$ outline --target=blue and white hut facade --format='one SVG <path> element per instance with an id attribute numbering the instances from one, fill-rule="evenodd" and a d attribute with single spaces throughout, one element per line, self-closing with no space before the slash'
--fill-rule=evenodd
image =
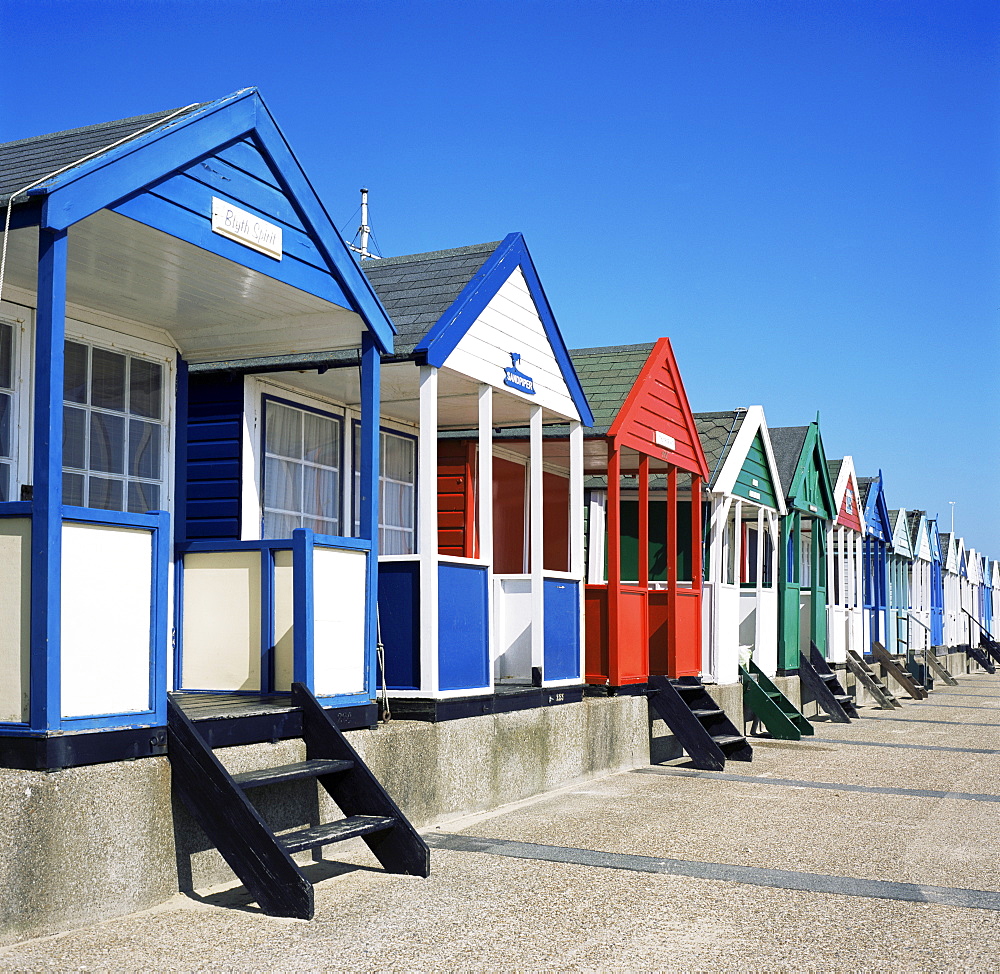
<path id="1" fill-rule="evenodd" d="M 702 678 L 721 684 L 738 682 L 740 654 L 748 656 L 771 677 L 778 668 L 778 582 L 777 573 L 780 518 L 788 513 L 762 406 L 757 405 L 734 410 L 693 414 L 710 473 L 706 486 L 711 498 L 706 524 L 705 577 L 702 605 Z"/>
<path id="2" fill-rule="evenodd" d="M 1000 560 L 992 559 L 990 563 L 990 589 L 989 593 L 990 605 L 990 633 L 993 638 L 1000 636 Z"/>
<path id="3" fill-rule="evenodd" d="M 983 626 L 981 589 L 983 580 L 981 555 L 974 549 L 968 547 L 964 552 L 965 573 L 963 577 L 962 594 L 963 614 L 969 625 L 969 640 L 972 645 L 978 645 Z"/>
<path id="4" fill-rule="evenodd" d="M 865 638 L 864 583 L 864 548 L 865 526 L 857 477 L 852 456 L 847 456 L 840 460 L 828 461 L 828 469 L 834 488 L 834 498 L 837 514 L 830 527 L 827 597 L 828 627 L 828 660 L 840 663 L 846 662 L 848 650 L 863 655 L 871 649 Z"/>
<path id="5" fill-rule="evenodd" d="M 930 523 L 924 511 L 909 511 L 907 516 L 911 547 L 913 555 L 910 565 L 909 587 L 910 593 L 910 611 L 908 615 L 908 645 L 917 650 L 921 650 L 940 644 L 933 641 L 932 618 L 932 575 L 934 562 L 931 541 Z"/>
<path id="6" fill-rule="evenodd" d="M 375 654 L 374 602 L 379 356 L 392 348 L 392 327 L 257 92 L 250 88 L 214 102 L 0 146 L 0 200 L 9 203 L 0 325 L 0 648 L 0 734 L 39 749 L 51 735 L 120 730 L 127 757 L 162 752 L 162 739 L 135 729 L 164 725 L 168 689 L 195 689 L 235 694 L 287 689 L 291 679 L 304 681 L 328 702 L 371 709 Z M 360 422 L 360 530 L 347 531 L 335 505 L 346 418 L 328 422 L 301 401 L 326 362 L 346 353 L 354 358 L 350 378 L 328 390 Z M 287 404 L 297 418 L 270 413 L 270 402 Z"/>
<path id="7" fill-rule="evenodd" d="M 892 528 L 883 490 L 881 470 L 876 478 L 861 477 L 858 482 L 862 495 L 862 507 L 865 529 L 864 556 L 865 579 L 864 590 L 865 618 L 865 634 L 864 645 L 870 654 L 872 644 L 877 641 L 886 647 L 889 637 L 888 596 L 888 554 L 892 539 Z"/>
<path id="8" fill-rule="evenodd" d="M 382 553 L 379 560 L 379 605 L 385 681 L 396 713 L 441 719 L 491 711 L 498 685 L 552 688 L 583 685 L 583 511 L 584 427 L 592 424 L 591 414 L 522 235 L 514 233 L 497 243 L 363 262 L 364 270 L 398 328 L 395 353 L 383 362 L 383 440 L 385 476 L 382 497 Z M 497 429 L 520 430 L 523 436 L 494 437 Z"/>
<path id="9" fill-rule="evenodd" d="M 910 572 L 913 555 L 906 509 L 889 511 L 892 528 L 892 537 L 888 558 L 888 639 L 887 648 L 892 654 L 904 655 L 909 649 Z"/>
<path id="10" fill-rule="evenodd" d="M 937 519 L 928 518 L 928 540 L 931 552 L 931 641 L 933 646 L 945 646 L 944 573 L 944 564 L 946 553 L 938 527 Z"/>

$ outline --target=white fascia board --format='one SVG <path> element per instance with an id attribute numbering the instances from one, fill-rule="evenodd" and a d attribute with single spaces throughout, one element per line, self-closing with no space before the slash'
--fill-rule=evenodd
<path id="1" fill-rule="evenodd" d="M 783 488 L 780 484 L 763 408 L 760 404 L 747 407 L 740 429 L 713 487 L 713 493 L 732 495 L 738 477 L 756 435 L 760 431 L 778 506 L 778 513 L 783 516 L 787 514 Z"/>

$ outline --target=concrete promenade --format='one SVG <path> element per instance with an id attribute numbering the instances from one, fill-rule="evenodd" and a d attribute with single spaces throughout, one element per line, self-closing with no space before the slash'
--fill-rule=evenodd
<path id="1" fill-rule="evenodd" d="M 383 874 L 360 843 L 328 849 L 332 859 L 315 865 L 317 917 L 310 923 L 261 916 L 240 888 L 175 899 L 162 907 L 46 939 L 0 948 L 2 971 L 495 971 L 499 970 L 858 971 L 999 971 L 1000 958 L 1000 677 L 977 673 L 893 712 L 865 707 L 851 725 L 817 722 L 815 738 L 798 743 L 756 740 L 753 763 L 730 763 L 724 773 L 694 771 L 677 762 L 595 779 L 480 815 L 441 823 L 428 831 L 434 875 L 425 880 Z"/>

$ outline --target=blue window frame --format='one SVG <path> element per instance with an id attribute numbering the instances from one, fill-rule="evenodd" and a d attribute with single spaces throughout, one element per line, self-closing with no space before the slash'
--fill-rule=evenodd
<path id="1" fill-rule="evenodd" d="M 395 554 L 415 554 L 416 547 L 416 437 L 383 428 L 380 432 L 379 495 L 379 553 L 384 555 Z M 360 536 L 360 506 L 358 502 L 360 490 L 360 423 L 354 421 L 352 428 L 352 462 L 353 472 L 352 501 L 354 536 Z"/>

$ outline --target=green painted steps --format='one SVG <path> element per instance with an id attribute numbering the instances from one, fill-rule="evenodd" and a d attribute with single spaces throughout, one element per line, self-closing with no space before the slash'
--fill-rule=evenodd
<path id="1" fill-rule="evenodd" d="M 301 711 L 306 760 L 274 768 L 232 775 L 225 769 L 188 715 L 168 696 L 168 750 L 175 792 L 266 915 L 311 919 L 314 913 L 313 886 L 290 855 L 361 836 L 387 872 L 427 877 L 430 865 L 429 848 L 344 736 L 314 695 L 303 684 L 292 684 L 291 703 Z M 331 797 L 345 818 L 276 835 L 246 795 L 249 790 L 313 778 Z"/>
<path id="2" fill-rule="evenodd" d="M 816 732 L 808 720 L 751 659 L 747 668 L 739 667 L 744 699 L 767 729 L 772 738 L 784 740 L 800 740 L 802 736 L 810 736 Z"/>

